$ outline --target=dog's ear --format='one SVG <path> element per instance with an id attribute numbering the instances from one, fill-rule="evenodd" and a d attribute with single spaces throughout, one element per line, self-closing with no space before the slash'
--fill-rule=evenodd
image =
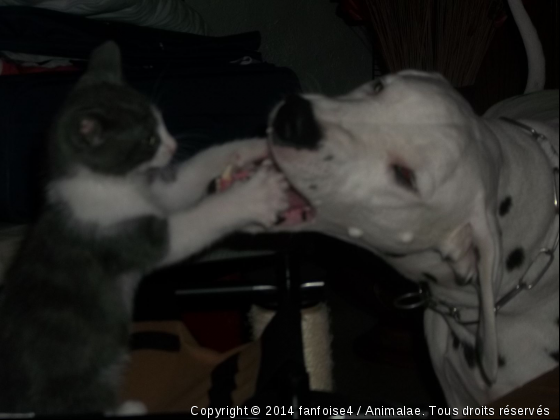
<path id="1" fill-rule="evenodd" d="M 476 344 L 478 359 L 484 377 L 489 383 L 493 383 L 496 379 L 498 364 L 498 354 L 494 306 L 495 306 L 494 292 L 499 286 L 502 276 L 502 253 L 496 214 L 488 204 L 488 200 L 482 195 L 475 200 L 473 211 L 470 217 L 466 223 L 451 233 L 440 245 L 440 250 L 455 272 L 457 283 L 461 286 L 465 286 L 474 282 L 478 290 L 479 300 L 479 324 L 477 333 Z"/>
<path id="2" fill-rule="evenodd" d="M 478 270 L 479 302 L 479 322 L 476 346 L 479 363 L 483 374 L 487 382 L 492 383 L 496 381 L 498 366 L 498 348 L 495 313 L 495 299 L 494 290 L 498 290 L 501 282 L 503 273 L 502 262 L 502 250 L 497 217 L 495 209 L 491 208 L 483 197 L 479 197 L 476 203 L 471 221 L 474 245 L 478 251 Z"/>

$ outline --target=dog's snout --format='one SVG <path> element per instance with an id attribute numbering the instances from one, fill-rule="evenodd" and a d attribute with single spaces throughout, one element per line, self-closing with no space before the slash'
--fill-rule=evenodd
<path id="1" fill-rule="evenodd" d="M 291 95 L 286 98 L 284 103 L 279 109 L 273 121 L 273 127 L 274 133 L 273 138 L 276 143 L 293 147 L 313 149 L 317 148 L 322 136 L 321 131 L 313 112 L 312 104 L 307 100 L 297 95 Z"/>

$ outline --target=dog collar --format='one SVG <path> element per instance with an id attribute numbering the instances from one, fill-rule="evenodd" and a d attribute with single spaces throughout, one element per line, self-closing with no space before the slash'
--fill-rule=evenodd
<path id="1" fill-rule="evenodd" d="M 464 325 L 477 324 L 479 319 L 467 319 L 466 313 L 478 312 L 478 307 L 462 307 L 449 304 L 433 295 L 426 283 L 420 283 L 418 292 L 407 293 L 397 298 L 393 303 L 398 309 L 409 310 L 421 307 L 433 310 L 444 316 L 453 318 L 455 322 Z M 523 274 L 515 287 L 504 295 L 495 303 L 494 311 L 495 315 L 508 303 L 516 297 L 519 293 L 533 289 L 541 280 L 554 262 L 554 255 L 559 245 L 560 232 L 557 232 L 556 237 L 552 246 L 540 249 Z M 558 198 L 559 194 L 559 156 L 549 139 L 543 134 L 531 127 L 518 121 L 505 117 L 499 118 L 526 131 L 541 148 L 549 159 L 552 167 L 553 187 L 553 203 L 557 216 L 559 212 Z M 532 282 L 528 282 L 527 275 L 540 260 L 544 264 Z"/>
<path id="2" fill-rule="evenodd" d="M 522 291 L 527 290 L 531 290 L 542 278 L 546 272 L 554 262 L 554 255 L 559 245 L 560 231 L 557 231 L 555 240 L 550 248 L 541 248 L 528 267 L 521 278 L 517 286 L 505 295 L 496 303 L 494 311 L 496 313 L 506 304 Z M 501 117 L 501 119 L 526 131 L 543 150 L 551 162 L 553 183 L 553 202 L 557 216 L 559 212 L 559 204 L 558 200 L 559 192 L 559 155 L 548 138 L 544 134 L 540 133 L 535 129 L 520 122 L 506 117 Z M 533 266 L 544 257 L 546 262 L 533 282 L 528 283 L 526 277 Z"/>

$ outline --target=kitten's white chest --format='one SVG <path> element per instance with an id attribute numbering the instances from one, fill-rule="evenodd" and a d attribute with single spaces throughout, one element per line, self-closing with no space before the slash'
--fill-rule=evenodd
<path id="1" fill-rule="evenodd" d="M 119 277 L 118 281 L 122 294 L 123 302 L 129 313 L 132 317 L 134 302 L 134 298 L 139 284 L 142 279 L 142 274 L 139 272 L 130 272 Z"/>
<path id="2" fill-rule="evenodd" d="M 55 181 L 48 186 L 48 198 L 51 203 L 63 203 L 69 206 L 73 216 L 78 220 L 82 222 L 97 224 L 101 227 L 108 227 L 114 224 L 136 217 L 152 215 L 160 215 L 158 208 L 150 202 L 143 193 L 139 181 L 126 177 L 107 176 L 95 174 L 85 169 L 80 169 L 76 175 L 62 180 Z"/>

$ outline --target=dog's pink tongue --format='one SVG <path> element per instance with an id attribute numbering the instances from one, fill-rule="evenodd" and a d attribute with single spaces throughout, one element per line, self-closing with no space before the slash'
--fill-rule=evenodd
<path id="1" fill-rule="evenodd" d="M 281 214 L 282 221 L 281 222 L 282 225 L 294 225 L 302 223 L 309 220 L 313 217 L 314 213 L 313 209 L 310 207 L 308 202 L 298 193 L 292 189 L 288 192 L 289 208 Z"/>
<path id="2" fill-rule="evenodd" d="M 279 224 L 288 226 L 302 223 L 311 219 L 314 215 L 314 211 L 305 198 L 292 188 L 288 192 L 289 208 L 279 215 Z M 256 165 L 252 164 L 244 168 L 235 169 L 230 165 L 220 177 L 215 180 L 215 187 L 216 191 L 223 191 L 229 188 L 236 182 L 245 180 L 251 177 L 256 169 Z"/>

